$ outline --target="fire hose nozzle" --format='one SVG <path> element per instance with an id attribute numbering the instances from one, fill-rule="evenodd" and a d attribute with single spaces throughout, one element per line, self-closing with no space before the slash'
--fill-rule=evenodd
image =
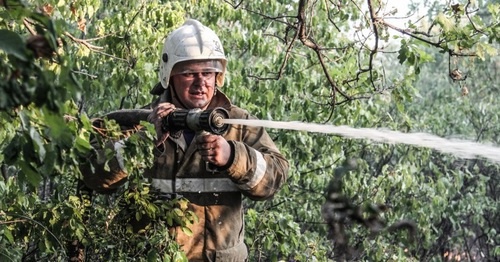
<path id="1" fill-rule="evenodd" d="M 224 119 L 228 119 L 229 115 L 228 111 L 218 106 L 217 108 L 205 110 L 197 109 L 176 109 L 168 115 L 162 120 L 162 129 L 165 133 L 167 131 L 174 132 L 188 129 L 197 132 L 206 131 L 218 135 L 224 134 L 228 129 L 230 125 L 222 123 Z"/>

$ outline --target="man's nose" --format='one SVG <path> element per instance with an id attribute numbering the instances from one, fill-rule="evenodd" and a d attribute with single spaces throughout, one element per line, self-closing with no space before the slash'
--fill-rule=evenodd
<path id="1" fill-rule="evenodd" d="M 205 82 L 208 78 L 209 77 L 205 75 L 201 72 L 197 72 L 199 73 L 193 73 L 193 78 L 195 79 L 193 79 L 196 84 L 201 84 Z"/>
<path id="2" fill-rule="evenodd" d="M 197 72 L 199 73 L 193 73 L 193 77 L 196 79 L 202 79 L 206 77 L 204 77 L 202 72 Z"/>

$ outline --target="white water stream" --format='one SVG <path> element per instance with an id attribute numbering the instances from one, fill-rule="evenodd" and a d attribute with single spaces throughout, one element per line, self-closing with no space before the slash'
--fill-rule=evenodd
<path id="1" fill-rule="evenodd" d="M 295 122 L 287 122 L 264 120 L 225 119 L 222 119 L 221 122 L 227 124 L 237 124 L 249 126 L 259 126 L 267 128 L 272 128 L 294 130 L 339 135 L 347 138 L 360 139 L 367 139 L 379 142 L 393 144 L 404 144 L 429 148 L 445 153 L 449 153 L 462 158 L 472 159 L 481 157 L 500 164 L 500 148 L 493 146 L 465 140 L 451 139 L 447 139 L 427 133 L 405 133 L 384 129 L 356 128 L 345 126 L 324 125 L 311 123 Z"/>

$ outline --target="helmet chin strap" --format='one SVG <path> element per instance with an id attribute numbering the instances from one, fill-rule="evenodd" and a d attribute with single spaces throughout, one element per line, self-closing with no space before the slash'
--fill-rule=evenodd
<path id="1" fill-rule="evenodd" d="M 217 80 L 220 74 L 219 72 L 216 72 L 215 78 L 214 91 L 213 97 L 215 97 L 217 93 L 218 87 L 218 82 Z"/>

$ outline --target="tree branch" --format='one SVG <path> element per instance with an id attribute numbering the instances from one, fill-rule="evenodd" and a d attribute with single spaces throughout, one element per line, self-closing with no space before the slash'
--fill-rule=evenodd
<path id="1" fill-rule="evenodd" d="M 339 89 L 329 73 L 326 66 L 324 60 L 323 62 L 323 57 L 320 51 L 322 49 L 316 43 L 307 36 L 306 29 L 307 25 L 306 24 L 306 17 L 305 12 L 307 4 L 307 0 L 300 0 L 299 5 L 297 17 L 298 23 L 297 21 L 298 26 L 296 34 L 298 34 L 297 38 L 307 47 L 313 49 L 319 61 L 324 73 L 327 78 L 328 82 L 331 87 L 331 97 L 332 101 L 331 101 L 330 105 L 334 110 L 336 103 L 336 93 L 340 93 L 344 97 L 349 100 L 352 98 L 346 94 Z"/>

